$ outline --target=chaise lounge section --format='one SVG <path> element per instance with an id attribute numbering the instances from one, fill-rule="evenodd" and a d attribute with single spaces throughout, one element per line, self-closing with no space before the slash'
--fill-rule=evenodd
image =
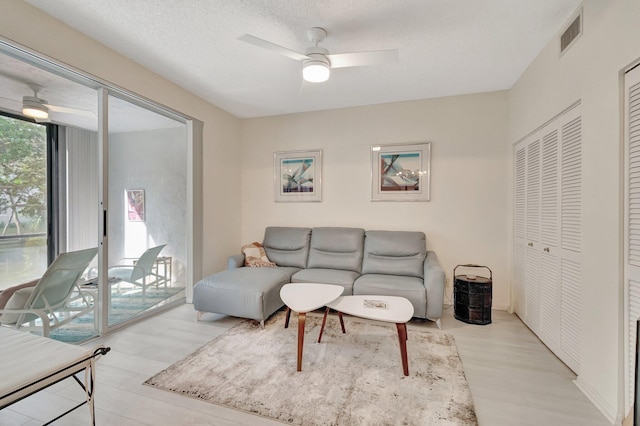
<path id="1" fill-rule="evenodd" d="M 344 287 L 343 295 L 388 295 L 405 297 L 413 304 L 415 317 L 436 321 L 439 328 L 445 288 L 445 274 L 434 252 L 426 250 L 426 238 L 423 232 L 365 230 L 360 228 L 330 227 L 303 228 L 298 227 L 267 227 L 262 245 L 269 260 L 278 266 L 272 267 L 245 267 L 244 254 L 231 256 L 228 261 L 227 270 L 211 275 L 198 282 L 194 288 L 194 306 L 199 318 L 205 311 L 261 321 L 262 326 L 268 317 L 284 306 L 279 294 L 283 285 L 289 283 L 313 283 L 336 284 Z"/>
<path id="2" fill-rule="evenodd" d="M 268 227 L 265 231 L 263 246 L 270 260 L 278 265 L 277 267 L 244 267 L 245 257 L 243 253 L 229 257 L 226 270 L 209 276 L 198 282 L 194 288 L 193 304 L 199 319 L 204 311 L 257 320 L 264 326 L 264 320 L 284 305 L 279 295 L 280 289 L 283 285 L 291 282 L 291 276 L 306 267 L 309 251 L 311 235 L 311 228 L 281 227 Z"/>

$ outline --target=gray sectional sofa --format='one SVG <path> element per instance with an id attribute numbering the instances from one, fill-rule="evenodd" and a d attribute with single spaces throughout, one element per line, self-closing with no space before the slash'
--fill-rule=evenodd
<path id="1" fill-rule="evenodd" d="M 270 261 L 275 263 L 277 267 L 244 267 L 244 254 L 229 257 L 227 270 L 209 276 L 198 282 L 194 288 L 193 302 L 199 318 L 204 311 L 258 320 L 264 327 L 264 320 L 285 305 L 278 294 L 285 283 L 321 283 L 342 285 L 344 295 L 391 295 L 406 297 L 414 305 L 414 317 L 433 320 L 440 326 L 445 286 L 445 274 L 434 252 L 426 250 L 426 240 L 423 232 L 366 230 L 358 228 L 326 227 L 307 228 L 293 227 L 267 227 L 262 244 Z"/>

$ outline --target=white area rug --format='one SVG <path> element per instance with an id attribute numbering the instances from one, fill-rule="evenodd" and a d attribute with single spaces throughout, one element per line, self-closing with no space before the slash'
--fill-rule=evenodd
<path id="1" fill-rule="evenodd" d="M 316 343 L 322 316 L 307 314 L 302 372 L 296 372 L 297 314 L 292 314 L 289 329 L 283 329 L 285 315 L 281 312 L 268 320 L 263 331 L 255 321 L 245 321 L 205 345 L 192 354 L 149 379 L 144 383 L 169 391 L 297 425 L 477 425 L 471 396 L 452 335 L 409 328 L 407 344 L 410 376 L 403 376 L 396 326 L 392 324 L 368 322 L 345 315 L 346 334 L 341 333 L 337 316 L 329 316 L 321 344 Z"/>

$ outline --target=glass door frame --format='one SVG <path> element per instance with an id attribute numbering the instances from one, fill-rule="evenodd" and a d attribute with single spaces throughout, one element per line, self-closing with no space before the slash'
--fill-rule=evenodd
<path id="1" fill-rule="evenodd" d="M 202 198 L 202 135 L 203 122 L 129 91 L 25 47 L 0 36 L 0 52 L 52 73 L 96 90 L 98 95 L 98 172 L 100 213 L 99 215 L 98 256 L 99 280 L 98 291 L 100 306 L 97 326 L 99 334 L 103 335 L 173 306 L 169 304 L 148 313 L 137 316 L 131 320 L 109 326 L 107 321 L 108 309 L 105 293 L 108 288 L 108 278 L 106 272 L 108 265 L 107 217 L 108 207 L 108 95 L 114 96 L 184 123 L 187 129 L 186 143 L 187 147 L 187 212 L 186 239 L 187 243 L 186 264 L 186 302 L 191 303 L 194 283 L 201 279 L 203 274 L 202 261 L 203 231 Z"/>
<path id="2" fill-rule="evenodd" d="M 186 130 L 185 139 L 185 146 L 190 147 L 187 151 L 187 163 L 185 167 L 188 176 L 193 176 L 194 161 L 192 144 L 187 143 L 193 140 L 193 121 L 183 119 L 162 109 L 150 102 L 112 88 L 98 88 L 98 160 L 100 219 L 98 228 L 100 232 L 98 259 L 98 270 L 106 272 L 109 266 L 113 264 L 113 259 L 109 259 L 109 215 L 113 213 L 115 202 L 109 199 L 109 168 L 109 140 L 110 128 L 114 123 L 109 113 L 110 109 L 110 100 L 119 100 L 161 115 L 185 125 Z M 99 273 L 99 298 L 101 306 L 98 325 L 98 329 L 107 332 L 123 327 L 137 320 L 154 314 L 156 312 L 146 312 L 118 323 L 109 323 L 109 293 L 110 289 L 108 281 L 110 277 L 105 273 Z M 185 299 L 188 299 L 194 281 L 189 280 L 189 272 L 194 269 L 192 264 L 194 256 L 189 256 L 189 249 L 194 244 L 187 239 L 187 276 L 185 290 Z M 193 206 L 193 186 L 187 182 L 187 205 Z M 187 236 L 194 235 L 192 221 L 187 221 L 184 228 Z M 172 306 L 185 301 L 177 301 L 166 306 Z M 188 210 L 187 218 L 191 218 L 193 212 Z M 201 213 L 201 208 L 196 210 Z M 201 158 L 200 154 L 195 158 Z"/>

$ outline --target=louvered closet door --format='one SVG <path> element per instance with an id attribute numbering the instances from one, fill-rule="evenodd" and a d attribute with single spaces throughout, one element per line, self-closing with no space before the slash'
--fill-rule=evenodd
<path id="1" fill-rule="evenodd" d="M 579 373 L 581 338 L 580 318 L 581 304 L 580 282 L 581 278 L 582 175 L 581 109 L 578 103 L 516 145 L 514 155 L 515 196 L 514 235 L 514 279 L 516 312 L 527 326 L 561 359 L 575 372 Z"/>
<path id="2" fill-rule="evenodd" d="M 582 232 L 582 142 L 581 111 L 579 107 L 567 113 L 562 122 L 561 129 L 561 140 L 560 227 L 560 254 L 561 318 L 560 324 L 561 352 L 557 355 L 574 371 L 579 375 L 581 342 L 581 286 L 582 262 L 581 258 Z"/>
<path id="3" fill-rule="evenodd" d="M 540 278 L 539 273 L 541 265 L 540 236 L 540 216 L 541 206 L 540 193 L 541 159 L 540 155 L 541 147 L 540 139 L 527 144 L 526 157 L 526 189 L 527 193 L 526 200 L 527 204 L 526 211 L 526 237 L 527 241 L 526 254 L 525 284 L 526 306 L 526 313 L 523 321 L 538 335 L 540 327 L 540 290 L 539 286 Z"/>
<path id="4" fill-rule="evenodd" d="M 526 295 L 525 291 L 526 269 L 526 252 L 527 248 L 526 233 L 526 145 L 524 141 L 515 147 L 515 156 L 514 167 L 515 185 L 514 189 L 515 199 L 514 230 L 514 277 L 513 281 L 514 287 L 514 308 L 516 313 L 522 318 L 526 317 Z"/>
<path id="5" fill-rule="evenodd" d="M 625 407 L 625 414 L 630 409 L 634 396 L 635 352 L 636 340 L 636 321 L 640 316 L 640 66 L 625 75 L 625 266 L 624 270 L 625 290 L 625 317 L 626 327 L 625 350 L 625 386 L 626 390 Z"/>
<path id="6" fill-rule="evenodd" d="M 557 128 L 543 133 L 542 142 L 541 205 L 540 223 L 541 227 L 541 245 L 540 294 L 540 337 L 552 350 L 557 351 L 560 347 L 560 329 L 559 325 L 561 320 L 561 286 L 559 270 L 558 234 L 559 224 L 559 180 L 559 137 Z"/>

